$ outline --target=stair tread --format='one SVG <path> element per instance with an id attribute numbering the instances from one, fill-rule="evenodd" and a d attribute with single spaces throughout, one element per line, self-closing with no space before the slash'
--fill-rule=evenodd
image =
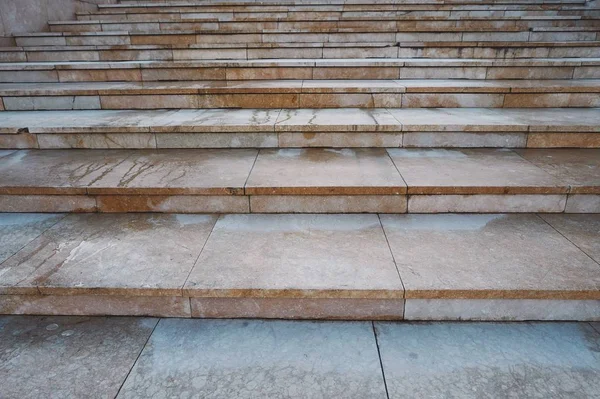
<path id="1" fill-rule="evenodd" d="M 108 150 L 20 150 L 5 155 L 0 166 L 0 194 L 13 195 L 270 195 L 389 195 L 416 194 L 420 195 L 523 194 L 600 194 L 600 149 L 513 150 L 483 149 L 295 149 L 290 149 Z"/>
<path id="2" fill-rule="evenodd" d="M 198 132 L 325 132 L 427 131 L 431 132 L 458 131 L 489 131 L 574 132 L 600 132 L 600 108 L 557 108 L 527 109 L 450 108 L 384 109 L 333 108 L 329 109 L 209 109 L 159 110 L 100 110 L 78 111 L 3 111 L 0 123 L 0 134 L 14 134 L 26 131 L 30 133 L 80 133 L 155 132 L 159 133 Z"/>
<path id="3" fill-rule="evenodd" d="M 599 247 L 592 237 L 600 225 L 600 215 L 455 215 L 289 215 L 93 215 L 29 215 L 0 214 L 0 229 L 28 233 L 11 235 L 0 265 L 2 294 L 41 295 L 175 296 L 213 298 L 345 299 L 396 300 L 409 299 L 528 299 L 581 300 L 600 299 L 600 282 Z"/>

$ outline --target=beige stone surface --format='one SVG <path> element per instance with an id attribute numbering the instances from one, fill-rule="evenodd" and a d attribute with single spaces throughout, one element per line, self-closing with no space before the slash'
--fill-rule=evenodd
<path id="1" fill-rule="evenodd" d="M 467 321 L 527 321 L 531 320 L 546 321 L 595 321 L 600 320 L 600 300 L 558 300 L 528 299 L 406 299 L 405 320 L 437 321 L 442 320 Z"/>
<path id="2" fill-rule="evenodd" d="M 279 140 L 278 145 L 283 148 L 325 147 L 342 148 L 397 147 L 402 147 L 403 143 L 403 133 L 389 132 L 365 132 L 352 131 L 348 132 L 284 132 L 278 133 Z"/>
<path id="3" fill-rule="evenodd" d="M 555 178 L 543 170 L 522 158 L 513 151 L 490 149 L 388 149 L 388 152 L 408 186 L 408 194 L 550 194 L 567 193 L 568 185 Z"/>
<path id="4" fill-rule="evenodd" d="M 402 299 L 403 288 L 378 219 L 377 215 L 224 215 L 219 219 L 186 284 L 183 294 L 195 297 L 313 298 L 343 298 Z M 364 249 L 358 253 L 354 250 L 360 247 Z"/>
<path id="5" fill-rule="evenodd" d="M 96 199 L 82 195 L 0 195 L 0 212 L 40 212 L 44 213 L 65 212 L 72 212 L 76 213 L 85 212 L 97 212 Z"/>
<path id="6" fill-rule="evenodd" d="M 254 213 L 407 213 L 407 195 L 329 195 L 321 194 L 319 195 L 254 195 L 250 196 L 250 211 Z"/>
<path id="7" fill-rule="evenodd" d="M 280 149 L 278 150 L 261 150 L 246 185 L 246 194 L 255 195 L 317 195 L 321 194 L 338 195 L 382 195 L 401 194 L 407 192 L 404 182 L 384 149 Z"/>
<path id="8" fill-rule="evenodd" d="M 174 150 L 164 149 L 159 152 L 138 150 L 88 185 L 88 193 L 107 195 L 115 194 L 124 195 L 141 194 L 151 195 L 180 194 L 213 195 L 236 195 L 243 194 L 243 188 L 257 155 L 257 150 L 252 149 L 222 150 L 208 150 L 200 149 Z"/>
<path id="9" fill-rule="evenodd" d="M 407 299 L 520 299 L 600 300 L 600 266 L 536 215 L 503 215 L 499 214 L 483 215 L 382 215 L 381 219 L 405 288 Z"/>
<path id="10" fill-rule="evenodd" d="M 117 215 L 70 215 L 45 232 L 0 266 L 0 272 L 3 276 L 2 283 L 4 287 L 37 287 L 42 294 L 55 295 L 125 295 L 178 296 L 216 220 L 212 215 L 155 215 L 121 214 Z"/>
<path id="11" fill-rule="evenodd" d="M 403 316 L 404 299 L 352 299 L 348 298 L 340 299 L 335 298 L 325 299 L 299 298 L 191 298 L 192 317 L 207 318 L 264 318 L 287 319 L 370 320 L 401 320 Z"/>
<path id="12" fill-rule="evenodd" d="M 541 168 L 561 181 L 570 186 L 570 193 L 595 194 L 600 194 L 600 150 L 594 149 L 530 149 L 526 150 L 518 150 L 518 154 L 530 162 Z"/>
<path id="13" fill-rule="evenodd" d="M 135 194 L 131 195 L 99 195 L 94 200 L 95 205 L 97 201 L 97 208 L 99 212 L 108 213 L 139 212 L 180 213 L 247 213 L 250 211 L 248 198 L 244 196 L 221 195 L 146 195 Z M 0 206 L 2 204 L 0 196 Z"/>
<path id="14" fill-rule="evenodd" d="M 184 297 L 154 296 L 73 295 L 0 295 L 0 314 L 29 315 L 62 315 L 85 316 L 136 316 L 175 317 L 182 318 L 191 316 L 189 299 Z"/>
<path id="15" fill-rule="evenodd" d="M 548 223 L 569 240 L 597 262 L 600 263 L 600 215 L 595 214 L 575 215 L 539 215 Z"/>
<path id="16" fill-rule="evenodd" d="M 566 206 L 565 211 L 567 213 L 600 213 L 600 195 L 592 195 L 570 194 L 568 197 Z"/>
<path id="17" fill-rule="evenodd" d="M 10 257 L 49 228 L 62 219 L 65 215 L 55 214 L 17 214 L 5 213 L 0 215 L 0 264 Z"/>
<path id="18" fill-rule="evenodd" d="M 445 195 L 410 195 L 408 201 L 408 213 L 447 213 L 451 212 L 464 213 L 496 213 L 500 212 L 509 213 L 539 212 L 546 213 L 564 212 L 567 201 L 567 195 L 546 194 L 540 195 L 507 195 L 497 194 L 451 195 Z M 568 206 L 566 212 L 570 212 Z M 587 212 L 593 212 L 588 209 Z"/>
<path id="19" fill-rule="evenodd" d="M 597 133 L 544 133 L 532 132 L 528 134 L 527 143 L 527 148 L 600 148 L 600 135 Z"/>

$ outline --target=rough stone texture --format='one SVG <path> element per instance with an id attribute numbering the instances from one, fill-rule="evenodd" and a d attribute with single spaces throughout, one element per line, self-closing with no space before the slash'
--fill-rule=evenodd
<path id="1" fill-rule="evenodd" d="M 122 214 L 118 215 L 70 215 L 48 230 L 0 266 L 3 287 L 37 287 L 42 294 L 77 295 L 95 294 L 112 295 L 151 295 L 178 296 L 203 247 L 216 220 L 215 216 L 195 215 L 150 215 Z"/>
<path id="2" fill-rule="evenodd" d="M 486 324 L 463 323 L 459 324 L 404 324 L 376 323 L 375 326 L 388 390 L 390 398 L 421 397 L 458 397 L 463 398 L 506 397 L 557 398 L 561 397 L 588 398 L 596 396 L 600 388 L 600 355 L 598 351 L 600 336 L 587 324 L 560 323 Z"/>
<path id="3" fill-rule="evenodd" d="M 229 397 L 244 398 L 268 397 L 305 398 L 330 398 L 335 397 L 356 398 L 385 398 L 386 394 L 381 372 L 377 348 L 370 323 L 334 323 L 270 321 L 227 321 L 163 320 L 159 324 L 120 392 L 120 398 L 130 398 L 160 396 L 219 398 Z"/>
<path id="4" fill-rule="evenodd" d="M 233 297 L 308 298 L 403 298 L 403 288 L 378 219 L 376 215 L 225 215 L 218 220 L 208 241 L 186 283 L 184 294 L 197 297 Z M 360 247 L 364 250 L 357 253 L 355 249 Z"/>
<path id="5" fill-rule="evenodd" d="M 31 315 L 69 315 L 92 316 L 141 316 L 190 318 L 191 314 L 189 298 L 164 296 L 143 296 L 67 295 L 0 295 L 0 314 Z"/>
<path id="6" fill-rule="evenodd" d="M 568 196 L 565 211 L 567 213 L 600 213 L 600 195 L 585 195 L 573 194 Z"/>
<path id="7" fill-rule="evenodd" d="M 511 213 L 536 212 L 553 213 L 565 211 L 565 207 L 567 200 L 567 195 L 495 195 L 478 194 L 474 195 L 410 195 L 408 203 L 408 213 L 447 213 L 451 212 L 460 213 L 496 213 L 500 212 Z"/>
<path id="8" fill-rule="evenodd" d="M 406 299 L 405 320 L 452 320 L 457 321 L 462 320 L 485 321 L 514 321 L 541 320 L 551 321 L 572 320 L 577 321 L 600 320 L 600 300 L 569 300 L 519 299 Z"/>
<path id="9" fill-rule="evenodd" d="M 515 298 L 562 299 L 600 299 L 600 266 L 536 215 L 382 215 L 381 220 L 406 291 L 405 298 L 468 298 L 511 299 Z"/>
<path id="10" fill-rule="evenodd" d="M 62 219 L 65 215 L 51 214 L 0 214 L 0 264 L 13 255 L 19 250 Z"/>
<path id="11" fill-rule="evenodd" d="M 153 319 L 125 318 L 40 317 L 13 317 L 0 317 L 0 390 L 4 398 L 115 397 L 126 376 L 159 320 Z"/>
<path id="12" fill-rule="evenodd" d="M 600 263 L 600 215 L 596 214 L 588 214 L 584 215 L 539 215 L 548 223 L 575 245 L 587 254 L 593 258 L 596 262 Z"/>
<path id="13" fill-rule="evenodd" d="M 286 319 L 373 320 L 399 320 L 403 318 L 404 300 L 400 299 L 337 299 L 285 298 L 191 298 L 192 317 L 209 318 L 267 318 Z"/>
<path id="14" fill-rule="evenodd" d="M 407 209 L 407 199 L 406 195 L 297 195 L 287 195 L 283 196 L 273 195 L 258 196 L 254 195 L 250 197 L 250 208 L 252 213 L 406 213 Z"/>

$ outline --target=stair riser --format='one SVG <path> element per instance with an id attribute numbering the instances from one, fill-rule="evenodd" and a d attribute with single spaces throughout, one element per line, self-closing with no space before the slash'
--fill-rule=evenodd
<path id="1" fill-rule="evenodd" d="M 4 109 L 8 111 L 41 110 L 92 110 L 161 109 L 242 108 L 246 109 L 259 108 L 269 109 L 274 108 L 454 108 L 471 108 L 475 107 L 496 108 L 596 107 L 600 107 L 600 96 L 597 92 L 569 93 L 553 92 L 547 93 L 438 93 L 365 93 L 341 92 L 339 93 L 260 93 L 204 94 L 153 94 L 131 95 L 102 95 L 26 96 L 19 97 L 7 96 L 2 97 Z"/>
<path id="2" fill-rule="evenodd" d="M 600 78 L 600 66 L 542 66 L 504 67 L 500 66 L 448 67 L 309 67 L 283 68 L 170 68 L 147 68 L 71 70 L 62 69 L 40 70 L 0 70 L 0 83 L 35 82 L 44 82 L 129 81 L 133 82 L 148 81 L 231 80 L 300 79 L 417 79 L 427 78 L 432 79 L 566 79 Z"/>
<path id="3" fill-rule="evenodd" d="M 115 213 L 143 212 L 180 213 L 431 213 L 525 213 L 531 212 L 548 213 L 600 213 L 600 195 L 584 194 L 513 195 L 491 194 L 457 195 L 254 195 L 221 196 L 215 195 L 40 195 L 0 195 L 0 212 L 92 212 Z"/>
<path id="4" fill-rule="evenodd" d="M 122 133 L 74 132 L 65 133 L 30 133 L 0 134 L 0 149 L 108 149 L 112 148 L 139 149 L 200 148 L 297 148 L 320 147 L 351 148 L 383 147 L 428 148 L 600 148 L 600 132 L 571 132 L 565 131 L 560 133 L 530 132 L 460 132 L 363 132 L 359 131 L 343 132 L 278 132 L 196 133 L 190 132 L 168 133 Z"/>
<path id="5" fill-rule="evenodd" d="M 0 62 L 28 62 L 71 61 L 176 61 L 199 60 L 233 60 L 287 58 L 299 59 L 304 58 L 312 59 L 375 58 L 479 58 L 498 59 L 541 58 L 598 58 L 599 48 L 587 46 L 557 47 L 528 47 L 525 43 L 523 47 L 391 47 L 375 48 L 371 47 L 283 48 L 270 49 L 266 48 L 256 49 L 235 48 L 217 49 L 196 49 L 100 50 L 83 50 L 61 51 L 50 50 L 30 51 L 8 51 L 0 52 Z"/>
<path id="6" fill-rule="evenodd" d="M 328 33 L 321 34 L 317 33 L 277 34 L 270 35 L 257 33 L 222 35 L 171 34 L 157 35 L 116 35 L 47 37 L 16 37 L 16 45 L 21 47 L 52 46 L 116 45 L 152 45 L 213 44 L 220 43 L 225 44 L 238 43 L 242 44 L 269 43 L 380 43 L 387 44 L 413 42 L 553 42 L 578 41 L 600 41 L 600 32 L 592 31 L 550 32 L 531 32 L 527 31 L 515 32 L 474 32 L 439 32 L 373 33 Z"/>

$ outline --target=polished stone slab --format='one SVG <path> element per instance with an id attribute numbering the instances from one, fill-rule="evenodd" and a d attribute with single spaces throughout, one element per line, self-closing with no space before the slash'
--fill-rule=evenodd
<path id="1" fill-rule="evenodd" d="M 574 193 L 591 194 L 600 194 L 600 151 L 593 149 L 529 149 L 527 150 L 517 150 L 517 153 L 530 162 L 541 168 L 558 179 L 570 186 L 570 192 Z"/>
<path id="2" fill-rule="evenodd" d="M 24 248 L 0 266 L 2 278 L 0 290 L 9 293 L 22 293 L 70 295 L 102 294 L 107 295 L 126 295 L 181 296 L 181 290 L 215 223 L 216 217 L 208 215 L 181 215 L 133 214 L 97 215 L 69 215 Z"/>
<path id="3" fill-rule="evenodd" d="M 388 149 L 388 152 L 408 186 L 408 194 L 558 194 L 567 192 L 568 186 L 538 167 L 523 159 L 513 151 L 501 149 Z"/>
<path id="4" fill-rule="evenodd" d="M 222 215 L 217 223 L 186 283 L 184 294 L 196 297 L 344 298 L 359 298 L 386 299 L 403 297 L 403 288 L 377 215 L 289 215 Z"/>
<path id="5" fill-rule="evenodd" d="M 5 398 L 111 397 L 115 396 L 159 320 L 143 318 L 116 318 L 58 317 L 31 317 L 5 316 L 0 318 L 0 390 Z"/>
<path id="6" fill-rule="evenodd" d="M 311 131 L 316 132 L 355 131 L 359 132 L 384 131 L 401 131 L 402 127 L 398 121 L 388 110 L 377 108 L 372 109 L 350 108 L 335 108 L 331 109 L 282 109 L 277 119 L 275 130 L 283 132 L 300 132 Z"/>
<path id="7" fill-rule="evenodd" d="M 494 397 L 553 397 L 590 398 L 596 396 L 600 389 L 600 354 L 597 349 L 600 344 L 600 335 L 587 323 L 459 323 L 408 323 L 398 324 L 377 322 L 375 326 L 387 386 L 390 398 L 421 397 L 450 397 L 471 398 Z"/>
<path id="8" fill-rule="evenodd" d="M 358 322 L 324 323 L 320 322 L 180 320 L 161 320 L 119 393 L 119 398 L 165 397 L 242 398 L 271 397 L 302 398 L 330 398 L 334 397 L 357 398 L 387 398 L 380 366 L 379 358 L 371 324 Z"/>
<path id="9" fill-rule="evenodd" d="M 406 192 L 406 185 L 384 149 L 295 149 L 261 150 L 246 185 L 246 194 L 255 195 L 311 195 L 319 194 L 358 195 L 381 194 L 401 194 Z"/>
<path id="10" fill-rule="evenodd" d="M 61 220 L 65 216 L 58 214 L 14 214 L 8 213 L 6 214 L 0 214 L 0 264 L 10 257 L 49 228 Z"/>
<path id="11" fill-rule="evenodd" d="M 544 214 L 540 216 L 560 233 L 575 245 L 600 264 L 600 215 L 596 214 L 585 214 L 579 215 L 575 214 L 553 215 Z"/>
<path id="12" fill-rule="evenodd" d="M 600 266 L 536 215 L 460 214 L 443 215 L 381 215 L 382 223 L 406 291 L 405 298 L 438 299 L 600 299 Z"/>

